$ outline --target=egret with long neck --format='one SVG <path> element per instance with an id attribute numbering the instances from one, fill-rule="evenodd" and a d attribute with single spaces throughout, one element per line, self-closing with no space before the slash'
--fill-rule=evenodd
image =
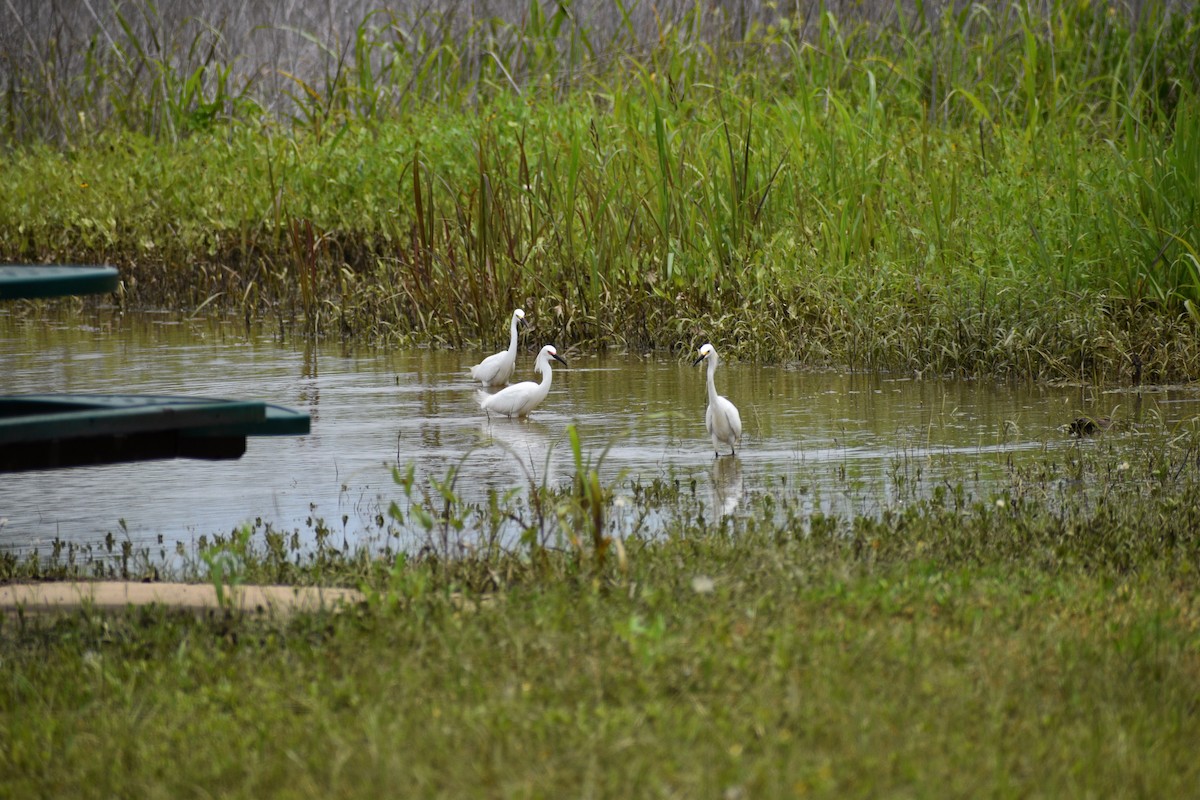
<path id="1" fill-rule="evenodd" d="M 527 381 L 511 385 L 494 394 L 478 391 L 477 396 L 481 407 L 489 413 L 494 412 L 510 417 L 524 418 L 547 397 L 551 386 L 552 378 L 551 359 L 556 360 L 566 366 L 566 361 L 561 359 L 553 345 L 546 345 L 540 351 L 535 361 L 534 370 L 542 375 L 541 383 Z"/>
<path id="2" fill-rule="evenodd" d="M 508 349 L 489 356 L 476 366 L 471 367 L 470 372 L 472 379 L 478 380 L 485 386 L 500 386 L 507 382 L 515 370 L 516 357 L 518 342 L 518 323 L 524 321 L 525 314 L 521 308 L 513 311 L 510 326 L 510 341 Z"/>
<path id="3" fill-rule="evenodd" d="M 720 444 L 728 445 L 731 449 L 730 455 L 736 455 L 736 447 L 740 445 L 742 429 L 740 417 L 737 407 L 725 397 L 718 394 L 715 387 L 714 376 L 719 360 L 717 352 L 711 343 L 706 343 L 700 348 L 698 357 L 693 363 L 693 367 L 707 360 L 707 392 L 708 402 L 705 420 L 707 430 L 712 438 L 715 456 L 720 457 Z"/>

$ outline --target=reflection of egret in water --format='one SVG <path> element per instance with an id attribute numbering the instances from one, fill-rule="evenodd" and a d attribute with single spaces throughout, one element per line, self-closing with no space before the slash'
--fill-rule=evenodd
<path id="1" fill-rule="evenodd" d="M 550 463 L 548 459 L 553 446 L 553 439 L 550 428 L 544 424 L 527 419 L 497 417 L 480 425 L 480 444 L 506 451 L 519 462 L 528 473 L 528 477 L 540 483 L 549 478 Z"/>
<path id="2" fill-rule="evenodd" d="M 736 509 L 743 495 L 743 476 L 741 460 L 735 457 L 722 459 L 718 458 L 713 461 L 712 470 L 712 488 L 713 506 L 722 516 L 730 514 Z"/>

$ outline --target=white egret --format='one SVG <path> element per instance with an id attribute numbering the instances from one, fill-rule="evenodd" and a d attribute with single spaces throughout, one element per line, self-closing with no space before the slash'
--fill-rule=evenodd
<path id="1" fill-rule="evenodd" d="M 524 321 L 525 315 L 524 311 L 518 308 L 513 312 L 510 328 L 510 341 L 508 349 L 489 356 L 480 363 L 470 368 L 470 372 L 472 379 L 481 381 L 484 386 L 500 386 L 507 382 L 515 370 L 516 356 L 518 340 L 518 321 Z"/>
<path id="2" fill-rule="evenodd" d="M 707 387 L 708 403 L 705 421 L 707 429 L 712 438 L 715 455 L 719 457 L 719 447 L 722 443 L 731 446 L 731 455 L 736 455 L 736 448 L 740 443 L 742 429 L 739 411 L 727 398 L 717 394 L 714 381 L 714 374 L 719 361 L 717 352 L 711 343 L 706 343 L 699 349 L 699 357 L 693 362 L 693 366 L 707 360 Z"/>
<path id="3" fill-rule="evenodd" d="M 553 345 L 546 345 L 539 353 L 535 361 L 534 371 L 543 375 L 540 383 L 528 381 L 511 385 L 494 394 L 488 394 L 481 390 L 476 393 L 482 409 L 488 412 L 495 412 L 510 417 L 525 417 L 546 398 L 550 389 L 552 379 L 551 358 L 566 366 L 566 361 L 559 357 Z"/>

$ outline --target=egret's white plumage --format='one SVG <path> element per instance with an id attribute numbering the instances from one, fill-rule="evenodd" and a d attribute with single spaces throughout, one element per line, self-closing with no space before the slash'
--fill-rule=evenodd
<path id="1" fill-rule="evenodd" d="M 719 360 L 717 352 L 711 343 L 706 343 L 699 349 L 699 357 L 693 362 L 693 366 L 707 360 L 707 388 L 708 402 L 705 421 L 707 430 L 712 438 L 715 454 L 719 457 L 719 448 L 722 443 L 731 447 L 731 455 L 736 455 L 736 446 L 740 445 L 742 427 L 738 410 L 726 397 L 718 395 L 715 388 L 714 375 Z"/>
<path id="2" fill-rule="evenodd" d="M 524 320 L 525 314 L 522 309 L 517 308 L 513 313 L 510 328 L 510 341 L 508 349 L 494 354 L 486 358 L 476 366 L 471 367 L 470 372 L 472 379 L 481 381 L 485 386 L 500 386 L 507 382 L 515 370 L 516 356 L 518 340 L 518 322 Z"/>
<path id="3" fill-rule="evenodd" d="M 565 366 L 567 362 L 558 356 L 555 348 L 551 345 L 546 345 L 539 353 L 535 361 L 534 371 L 543 375 L 540 383 L 529 381 L 514 384 L 490 395 L 482 391 L 476 393 L 481 406 L 485 411 L 498 413 L 510 417 L 525 417 L 546 398 L 550 389 L 552 378 L 551 359 L 559 361 Z"/>

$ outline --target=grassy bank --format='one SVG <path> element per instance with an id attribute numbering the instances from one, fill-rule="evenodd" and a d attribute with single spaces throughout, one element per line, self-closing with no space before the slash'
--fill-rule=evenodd
<path id="1" fill-rule="evenodd" d="M 842 554 L 818 562 L 747 541 L 736 548 L 675 548 L 645 557 L 637 586 L 598 591 L 575 582 L 509 593 L 497 604 L 465 613 L 438 592 L 412 601 L 403 613 L 296 619 L 288 623 L 239 625 L 150 610 L 110 619 L 81 614 L 52 623 L 5 624 L 0 720 L 5 736 L 0 779 L 16 796 L 61 795 L 368 797 L 390 792 L 427 796 L 701 796 L 936 796 L 1186 796 L 1196 784 L 1197 613 L 1194 582 L 1181 585 L 1155 574 L 1118 577 L 1014 571 L 1005 566 L 959 571 L 919 564 L 867 568 Z M 711 593 L 700 576 L 716 576 Z"/>
<path id="2" fill-rule="evenodd" d="M 554 524 L 546 541 L 446 561 L 432 548 L 408 558 L 316 557 L 292 579 L 361 584 L 371 599 L 362 608 L 336 616 L 305 615 L 274 621 L 219 615 L 198 618 L 153 608 L 111 618 L 83 611 L 59 619 L 6 619 L 0 622 L 0 782 L 15 795 L 305 797 L 381 795 L 599 796 L 1185 796 L 1197 783 L 1194 743 L 1200 732 L 1200 608 L 1196 603 L 1200 545 L 1200 496 L 1194 438 L 1179 435 L 1148 448 L 1145 457 L 1115 464 L 1101 446 L 1015 475 L 997 496 L 973 501 L 953 489 L 868 519 L 805 515 L 802 490 L 755 497 L 744 515 L 704 524 L 689 490 L 658 484 L 624 494 L 635 509 L 667 511 L 668 531 L 654 538 L 628 536 L 619 547 L 589 526 L 616 510 L 610 499 L 594 514 L 588 480 L 541 500 Z M 488 519 L 529 518 L 527 502 L 511 498 L 487 509 L 458 507 L 437 497 L 393 521 L 438 541 L 438 520 L 468 520 L 454 536 L 479 545 L 488 540 Z M 263 541 L 238 544 L 248 580 L 266 579 L 294 558 Z"/>
<path id="3" fill-rule="evenodd" d="M 327 334 L 490 344 L 515 305 L 528 310 L 546 340 L 639 348 L 684 348 L 711 337 L 733 354 L 767 360 L 1007 377 L 1127 380 L 1135 372 L 1152 381 L 1189 378 L 1200 364 L 1193 305 L 1200 296 L 1200 137 L 1195 7 L 1147 5 L 1138 15 L 1103 5 L 1057 1 L 1043 8 L 994 6 L 872 15 L 766 12 L 747 25 L 685 12 L 651 32 L 583 28 L 583 15 L 533 14 L 414 39 L 403 15 L 368 15 L 341 40 L 310 34 L 334 65 L 273 94 L 240 73 L 238 57 L 217 46 L 204 62 L 189 62 L 183 36 L 156 38 L 157 56 L 130 23 L 59 93 L 57 115 L 40 126 L 10 90 L 1 167 L 9 190 L 0 199 L 0 257 L 13 260 L 108 261 L 123 267 L 128 305 L 233 311 Z M 13 80 L 36 93 L 40 73 L 30 68 Z M 118 80 L 132 69 L 158 81 Z"/>

